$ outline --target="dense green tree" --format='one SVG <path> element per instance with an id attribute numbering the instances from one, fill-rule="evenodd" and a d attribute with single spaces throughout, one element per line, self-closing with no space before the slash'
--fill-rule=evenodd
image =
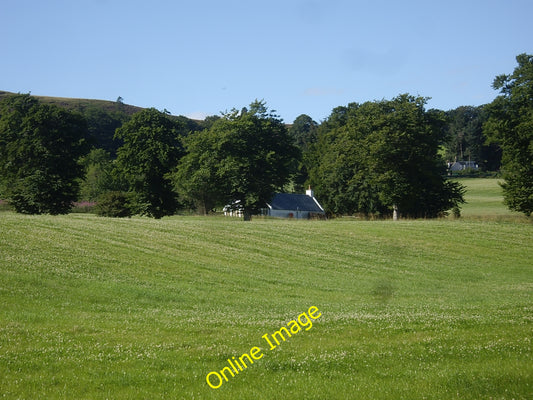
<path id="1" fill-rule="evenodd" d="M 59 214 L 68 213 L 72 204 L 78 197 L 79 187 L 78 183 L 83 174 L 83 169 L 78 163 L 78 159 L 88 151 L 86 121 L 82 115 L 51 105 L 43 104 L 29 95 L 15 95 L 6 98 L 0 102 L 0 178 L 4 192 L 1 196 L 8 199 L 17 212 L 32 214 Z"/>
<path id="2" fill-rule="evenodd" d="M 307 150 L 311 144 L 315 143 L 317 139 L 318 124 L 308 115 L 302 114 L 295 119 L 293 123 L 290 127 L 288 131 L 290 136 L 293 138 L 295 143 L 303 152 Z"/>
<path id="3" fill-rule="evenodd" d="M 220 167 L 222 160 L 225 155 L 221 149 L 222 142 L 212 129 L 206 129 L 206 130 L 194 133 L 184 139 L 184 144 L 186 155 L 182 158 L 174 175 L 174 180 L 177 191 L 183 201 L 189 203 L 195 207 L 199 213 L 206 215 L 218 205 L 224 205 L 226 201 L 229 201 L 228 193 L 230 193 L 229 183 L 222 176 L 222 171 Z"/>
<path id="4" fill-rule="evenodd" d="M 103 193 L 98 197 L 98 201 L 95 210 L 97 215 L 107 217 L 114 217 L 116 218 L 129 217 L 132 215 L 132 211 L 130 201 L 129 194 L 125 192 L 121 191 L 108 191 Z"/>
<path id="5" fill-rule="evenodd" d="M 296 118 L 288 130 L 289 135 L 293 138 L 295 145 L 302 151 L 302 158 L 299 164 L 298 169 L 292 178 L 291 189 L 297 192 L 303 192 L 305 189 L 305 184 L 308 180 L 309 176 L 308 171 L 309 167 L 312 163 L 310 156 L 317 139 L 319 124 L 314 121 L 310 116 L 303 114 Z"/>
<path id="6" fill-rule="evenodd" d="M 133 115 L 132 119 L 117 130 L 115 135 L 117 139 L 123 140 L 124 144 L 119 148 L 116 163 L 118 173 L 127 183 L 135 212 L 157 218 L 173 214 L 177 208 L 176 194 L 169 174 L 176 166 L 183 153 L 180 137 L 184 132 L 184 128 L 180 122 L 155 109 L 151 108 L 142 111 Z"/>
<path id="7" fill-rule="evenodd" d="M 445 180 L 445 163 L 436 155 L 443 136 L 444 117 L 442 112 L 425 110 L 426 98 L 402 95 L 389 101 L 369 102 L 362 104 L 353 103 L 346 107 L 336 107 L 320 131 L 319 140 L 316 149 L 316 164 L 311 171 L 311 182 L 315 187 L 318 196 L 330 212 L 346 214 L 361 213 L 368 215 L 390 215 L 397 211 L 407 217 L 435 217 L 452 208 L 462 201 L 462 188 L 457 184 Z"/>
<path id="8" fill-rule="evenodd" d="M 118 140 L 113 140 L 115 131 L 131 118 L 124 111 L 110 111 L 95 105 L 91 105 L 83 109 L 83 113 L 87 120 L 88 126 L 89 134 L 95 147 L 103 149 L 110 153 L 112 157 L 115 157 L 117 149 L 122 143 Z"/>
<path id="9" fill-rule="evenodd" d="M 106 192 L 118 189 L 116 181 L 113 174 L 113 161 L 109 152 L 108 152 L 103 149 L 98 148 L 90 150 L 92 152 L 81 158 L 80 163 L 85 169 L 85 176 L 80 185 L 80 199 L 86 201 L 96 201 L 100 195 Z"/>
<path id="10" fill-rule="evenodd" d="M 477 107 L 465 106 L 461 106 L 446 113 L 447 117 L 447 121 L 445 129 L 446 133 L 446 137 L 444 145 L 445 153 L 445 158 L 448 162 L 469 160 L 474 161 L 484 170 L 489 171 L 495 171 L 500 168 L 501 154 L 501 150 L 497 144 L 493 143 L 488 143 L 482 127 L 488 116 L 484 106 Z"/>
<path id="11" fill-rule="evenodd" d="M 445 156 L 448 161 L 461 160 L 467 160 L 480 161 L 480 148 L 484 140 L 482 137 L 482 129 L 481 108 L 461 106 L 456 109 L 446 112 L 449 121 L 446 127 L 447 134 L 446 149 L 446 154 Z"/>
<path id="12" fill-rule="evenodd" d="M 204 126 L 203 121 L 198 121 L 179 115 L 181 116 L 170 116 L 170 118 L 174 120 L 180 125 L 183 132 L 193 132 L 200 131 L 204 129 Z"/>
<path id="13" fill-rule="evenodd" d="M 310 157 L 314 146 L 317 140 L 319 124 L 314 121 L 310 116 L 303 114 L 296 118 L 288 130 L 289 134 L 293 139 L 295 144 L 302 152 L 302 158 L 299 164 L 298 169 L 292 178 L 292 183 L 291 188 L 297 192 L 302 192 L 305 188 L 305 184 L 308 180 L 309 176 L 308 170 L 312 162 Z"/>
<path id="14" fill-rule="evenodd" d="M 211 116 L 207 116 L 201 123 L 202 126 L 206 129 L 210 129 L 214 122 L 220 119 L 222 117 L 217 115 L 213 115 Z"/>
<path id="15" fill-rule="evenodd" d="M 178 188 L 207 210 L 211 205 L 223 202 L 240 201 L 244 209 L 245 219 L 249 219 L 252 214 L 258 212 L 270 198 L 275 191 L 281 190 L 295 171 L 300 154 L 299 150 L 293 143 L 282 120 L 265 106 L 265 102 L 255 100 L 248 109 L 244 109 L 240 112 L 235 110 L 214 121 L 209 130 L 196 135 L 187 142 L 189 154 L 183 158 L 176 175 Z"/>
<path id="16" fill-rule="evenodd" d="M 511 210 L 522 212 L 529 217 L 533 211 L 533 55 L 521 54 L 516 59 L 518 64 L 512 75 L 501 75 L 496 77 L 492 86 L 501 93 L 488 107 L 490 117 L 484 127 L 486 133 L 491 139 L 499 144 L 503 150 L 502 161 L 503 176 L 506 181 L 502 184 L 505 202 Z"/>

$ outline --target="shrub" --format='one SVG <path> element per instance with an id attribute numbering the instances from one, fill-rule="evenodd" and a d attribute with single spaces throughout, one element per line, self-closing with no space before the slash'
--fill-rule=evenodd
<path id="1" fill-rule="evenodd" d="M 96 204 L 95 202 L 83 201 L 81 202 L 74 202 L 71 210 L 72 213 L 90 213 L 94 212 L 94 211 Z"/>
<path id="2" fill-rule="evenodd" d="M 0 200 L 0 211 L 5 211 L 10 210 L 12 209 L 10 205 L 7 201 L 3 200 Z"/>
<path id="3" fill-rule="evenodd" d="M 96 210 L 97 215 L 101 216 L 110 217 L 130 217 L 132 214 L 131 206 L 128 194 L 124 192 L 120 191 L 110 191 L 106 192 L 99 196 L 95 210 Z"/>

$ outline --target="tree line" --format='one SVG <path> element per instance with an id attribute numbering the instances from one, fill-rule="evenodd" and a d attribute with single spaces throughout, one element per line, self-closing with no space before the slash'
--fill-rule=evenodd
<path id="1" fill-rule="evenodd" d="M 17 212 L 32 214 L 60 214 L 69 212 L 75 200 L 97 201 L 99 214 L 113 216 L 146 215 L 156 218 L 174 214 L 181 209 L 194 209 L 205 214 L 224 205 L 238 203 L 247 219 L 264 207 L 275 191 L 299 192 L 311 184 L 328 213 L 373 216 L 438 217 L 451 210 L 458 215 L 465 188 L 447 177 L 446 161 L 474 160 L 486 171 L 501 171 L 505 201 L 510 209 L 530 215 L 533 210 L 533 56 L 520 54 L 513 74 L 495 77 L 493 88 L 501 92 L 492 103 L 479 107 L 461 107 L 447 112 L 426 108 L 427 98 L 403 94 L 389 100 L 355 103 L 335 108 L 321 124 L 302 114 L 289 126 L 263 101 L 255 101 L 247 107 L 207 118 L 202 123 L 170 115 L 165 111 L 146 109 L 132 115 L 89 108 L 82 113 L 43 103 L 28 94 L 10 95 L 0 100 L 0 198 L 7 200 Z"/>

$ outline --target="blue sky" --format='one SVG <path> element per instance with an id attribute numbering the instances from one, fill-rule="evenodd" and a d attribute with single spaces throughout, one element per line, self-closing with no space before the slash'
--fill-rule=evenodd
<path id="1" fill-rule="evenodd" d="M 262 99 L 288 123 L 304 112 L 320 123 L 336 107 L 350 103 L 392 98 L 402 93 L 431 97 L 427 108 L 451 109 L 463 105 L 480 105 L 490 102 L 498 94 L 490 87 L 495 76 L 513 71 L 518 53 L 533 53 L 533 0 L 364 1 L 360 0 L 234 0 L 148 1 L 126 0 L 0 0 L 0 37 L 2 59 L 0 63 L 0 90 L 52 96 L 115 100 L 120 96 L 129 104 L 168 110 L 173 114 L 197 118 L 248 105 L 255 99 Z"/>

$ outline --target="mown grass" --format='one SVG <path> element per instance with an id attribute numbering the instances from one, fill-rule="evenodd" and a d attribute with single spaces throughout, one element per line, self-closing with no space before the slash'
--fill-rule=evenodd
<path id="1" fill-rule="evenodd" d="M 108 219 L 86 214 L 63 216 L 23 216 L 4 211 L 0 216 L 0 392 L 5 398 L 80 399 L 263 399 L 286 398 L 327 399 L 478 399 L 482 398 L 525 399 L 533 397 L 532 317 L 533 313 L 532 225 L 469 220 L 407 221 L 305 221 L 257 220 L 247 223 L 231 218 L 172 217 L 158 221 L 142 218 Z M 205 376 L 226 366 L 226 359 L 249 352 L 252 346 L 262 347 L 265 356 L 215 390 L 206 385 Z M 311 306 L 317 306 L 322 313 L 310 330 L 298 333 L 270 352 L 261 336 L 278 330 Z"/>
<path id="2" fill-rule="evenodd" d="M 523 219 L 523 214 L 510 211 L 504 203 L 503 192 L 499 182 L 503 182 L 503 179 L 493 178 L 458 178 L 457 180 L 467 188 L 465 196 L 466 203 L 461 206 L 461 213 L 464 217 L 477 219 L 510 220 L 518 221 Z"/>

